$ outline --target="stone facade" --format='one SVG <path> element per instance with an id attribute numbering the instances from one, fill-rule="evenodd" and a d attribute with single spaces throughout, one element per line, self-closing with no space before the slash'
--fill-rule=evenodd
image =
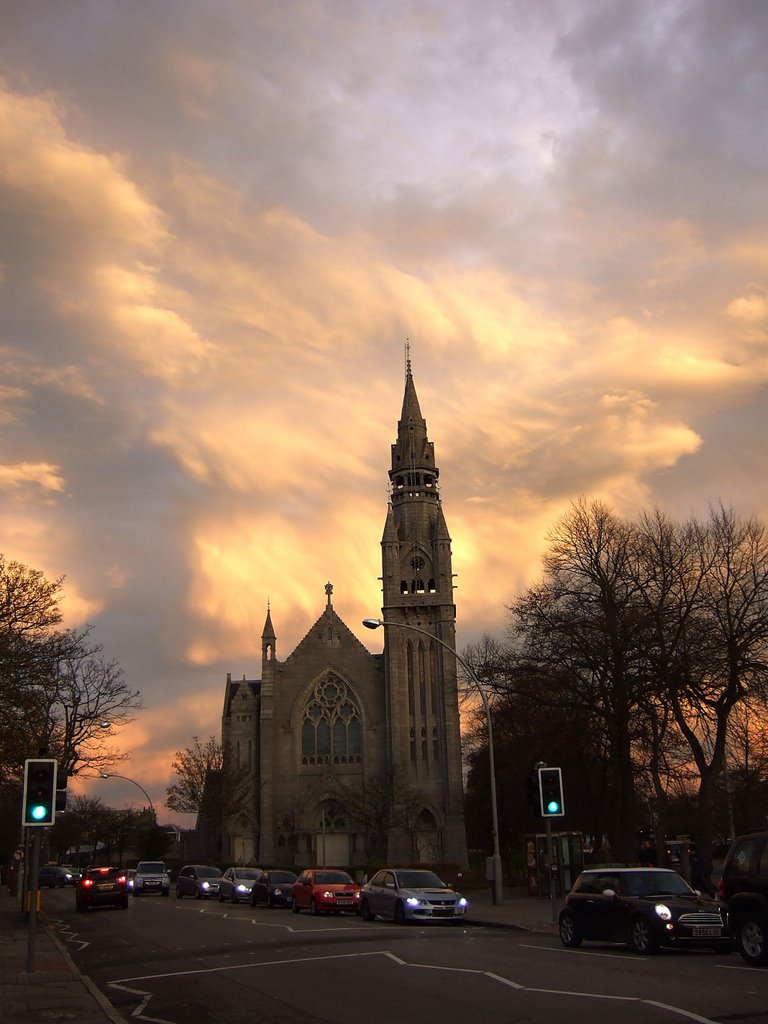
<path id="1" fill-rule="evenodd" d="M 230 760 L 224 777 L 246 776 L 246 794 L 225 824 L 221 860 L 300 867 L 317 864 L 358 866 L 379 860 L 402 863 L 467 863 L 457 687 L 451 543 L 442 510 L 433 445 L 428 439 L 408 360 L 403 406 L 390 467 L 391 496 L 382 539 L 384 652 L 373 656 L 338 616 L 332 604 L 333 586 L 327 583 L 324 609 L 296 648 L 283 662 L 277 658 L 277 636 L 268 609 L 262 637 L 261 679 L 234 681 L 227 677 L 221 739 Z"/>

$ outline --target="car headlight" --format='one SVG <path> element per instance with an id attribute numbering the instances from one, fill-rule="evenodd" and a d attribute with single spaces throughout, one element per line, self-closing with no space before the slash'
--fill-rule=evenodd
<path id="1" fill-rule="evenodd" d="M 207 889 L 209 888 L 209 884 L 207 881 L 203 881 L 201 884 L 202 888 Z"/>
<path id="2" fill-rule="evenodd" d="M 457 901 L 457 905 L 460 907 L 466 908 L 468 905 L 468 901 L 466 898 L 462 897 Z"/>
<path id="3" fill-rule="evenodd" d="M 322 893 L 322 897 L 327 899 L 334 898 L 336 894 L 332 891 L 325 891 Z"/>
<path id="4" fill-rule="evenodd" d="M 244 884 L 240 882 L 237 886 L 237 890 L 240 892 L 244 892 L 248 891 L 248 887 Z"/>
<path id="5" fill-rule="evenodd" d="M 422 902 L 421 900 L 415 897 L 411 896 L 406 898 L 406 903 L 410 906 L 415 906 L 413 907 L 419 906 Z"/>
<path id="6" fill-rule="evenodd" d="M 667 921 L 671 920 L 672 914 L 669 908 L 664 904 L 659 903 L 655 907 L 655 912 L 662 920 Z"/>

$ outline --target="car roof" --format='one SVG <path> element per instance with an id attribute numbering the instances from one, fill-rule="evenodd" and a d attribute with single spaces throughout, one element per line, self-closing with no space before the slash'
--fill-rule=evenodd
<path id="1" fill-rule="evenodd" d="M 609 866 L 587 868 L 583 870 L 581 874 L 629 873 L 628 872 L 636 873 L 640 872 L 645 874 L 660 873 L 673 873 L 678 874 L 671 868 L 650 867 L 640 866 L 634 867 L 628 866 Z"/>

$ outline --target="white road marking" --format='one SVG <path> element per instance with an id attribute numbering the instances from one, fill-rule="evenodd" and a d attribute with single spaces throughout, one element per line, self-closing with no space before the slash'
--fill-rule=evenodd
<path id="1" fill-rule="evenodd" d="M 656 1007 L 700 1024 L 718 1024 L 713 1020 L 673 1005 L 639 997 L 611 995 L 599 993 L 531 987 L 505 978 L 492 972 L 476 969 L 451 967 L 414 962 L 410 963 L 388 950 L 380 950 L 361 953 L 339 954 L 285 959 L 274 961 L 205 968 L 127 978 L 108 983 L 109 986 L 142 996 L 142 1001 L 131 1016 L 155 1024 L 177 1024 L 163 1019 L 146 1016 L 143 1012 L 152 997 L 152 992 L 128 987 L 128 983 L 143 982 L 195 975 L 223 973 L 229 971 L 323 962 L 346 959 L 359 959 L 382 956 L 390 960 L 398 967 L 429 970 L 441 970 L 451 973 L 472 974 L 504 985 L 518 991 L 549 995 L 575 997 L 616 1002 L 629 1002 Z"/>

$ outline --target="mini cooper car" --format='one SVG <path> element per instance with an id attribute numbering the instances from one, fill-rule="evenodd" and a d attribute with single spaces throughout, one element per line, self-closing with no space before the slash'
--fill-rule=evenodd
<path id="1" fill-rule="evenodd" d="M 316 868 L 303 871 L 293 885 L 293 897 L 292 908 L 295 914 L 304 908 L 314 915 L 332 912 L 337 914 L 346 911 L 358 912 L 360 895 L 360 888 L 347 872 L 337 869 Z"/>
<path id="2" fill-rule="evenodd" d="M 291 907 L 293 902 L 293 884 L 297 879 L 296 873 L 289 871 L 276 869 L 265 871 L 254 883 L 251 890 L 251 905 L 255 906 L 258 903 L 263 903 L 270 907 Z"/>
<path id="3" fill-rule="evenodd" d="M 76 911 L 82 912 L 91 907 L 100 906 L 114 906 L 124 909 L 128 909 L 129 899 L 129 894 L 126 871 L 121 868 L 104 866 L 102 867 L 92 867 L 85 870 L 75 889 Z"/>
<path id="4" fill-rule="evenodd" d="M 377 916 L 391 919 L 400 924 L 415 921 L 445 921 L 460 922 L 465 919 L 468 907 L 468 901 L 444 882 L 431 870 L 388 868 L 379 871 L 362 887 L 360 899 L 360 913 L 364 920 L 371 921 Z"/>
<path id="5" fill-rule="evenodd" d="M 220 902 L 230 900 L 234 903 L 251 901 L 252 886 L 264 873 L 261 869 L 254 867 L 233 866 L 227 869 L 220 880 L 218 897 Z"/>
<path id="6" fill-rule="evenodd" d="M 601 940 L 628 943 L 638 954 L 652 954 L 662 947 L 705 947 L 725 951 L 732 949 L 719 903 L 693 890 L 676 871 L 659 868 L 597 868 L 582 872 L 567 897 L 559 918 L 559 932 L 562 943 L 569 947 L 579 946 L 583 940 Z"/>

